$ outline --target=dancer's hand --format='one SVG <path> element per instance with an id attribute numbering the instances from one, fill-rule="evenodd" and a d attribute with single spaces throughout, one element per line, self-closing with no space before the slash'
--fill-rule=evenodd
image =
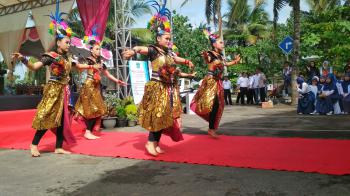
<path id="1" fill-rule="evenodd" d="M 14 52 L 11 56 L 12 60 L 13 59 L 23 60 L 24 58 L 24 57 L 21 53 L 17 52 L 15 54 Z"/>
<path id="2" fill-rule="evenodd" d="M 122 86 L 127 86 L 127 83 L 124 82 L 120 80 L 119 79 L 118 84 Z"/>
<path id="3" fill-rule="evenodd" d="M 194 65 L 190 60 L 188 64 L 189 68 L 193 69 L 194 67 Z"/>
<path id="4" fill-rule="evenodd" d="M 131 50 L 127 49 L 123 51 L 122 54 L 123 59 L 128 59 L 132 57 L 136 54 L 134 50 Z"/>
<path id="5" fill-rule="evenodd" d="M 235 60 L 234 60 L 237 64 L 241 59 L 241 58 L 239 54 L 235 56 Z"/>
<path id="6" fill-rule="evenodd" d="M 196 77 L 197 72 L 193 72 L 195 73 L 191 73 L 189 76 L 192 78 Z"/>

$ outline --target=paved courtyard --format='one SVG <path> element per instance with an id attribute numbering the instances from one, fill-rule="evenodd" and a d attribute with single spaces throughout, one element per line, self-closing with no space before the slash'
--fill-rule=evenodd
<path id="1" fill-rule="evenodd" d="M 81 155 L 57 155 L 50 153 L 45 153 L 39 158 L 31 158 L 28 151 L 0 149 L 0 196 L 15 195 L 31 195 L 35 196 L 46 195 L 156 195 L 216 195 L 282 196 L 286 195 L 297 196 L 305 195 L 326 196 L 345 196 L 350 195 L 350 176 L 336 176 L 311 173 L 265 170 L 213 166 L 162 162 L 106 157 L 96 157 Z M 350 133 L 349 124 L 350 116 L 312 116 L 296 115 L 294 107 L 279 105 L 272 109 L 264 109 L 254 106 L 234 106 L 226 107 L 220 128 L 220 134 L 236 136 L 240 135 L 264 137 L 288 137 L 321 138 L 350 139 Z M 207 124 L 201 119 L 194 115 L 183 115 L 184 132 L 191 134 L 206 134 Z M 129 127 L 105 131 L 145 131 L 139 127 Z"/>

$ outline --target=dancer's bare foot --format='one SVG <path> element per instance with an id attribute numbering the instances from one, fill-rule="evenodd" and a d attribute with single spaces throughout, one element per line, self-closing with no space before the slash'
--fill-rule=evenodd
<path id="1" fill-rule="evenodd" d="M 40 153 L 38 149 L 38 146 L 36 145 L 31 144 L 30 146 L 30 150 L 32 157 L 40 157 Z"/>
<path id="2" fill-rule="evenodd" d="M 86 131 L 84 135 L 85 138 L 89 140 L 94 140 L 99 138 L 101 137 L 96 136 L 91 133 L 91 131 L 87 130 Z"/>
<path id="3" fill-rule="evenodd" d="M 159 143 L 160 142 L 155 142 L 155 144 L 156 148 L 155 148 L 157 153 L 161 154 L 166 152 L 160 148 Z"/>
<path id="4" fill-rule="evenodd" d="M 156 150 L 154 142 L 147 142 L 145 146 L 146 149 L 149 154 L 153 156 L 157 156 L 158 154 Z"/>
<path id="5" fill-rule="evenodd" d="M 56 154 L 70 154 L 72 153 L 61 148 L 56 148 L 54 152 Z"/>
<path id="6" fill-rule="evenodd" d="M 209 135 L 214 138 L 218 138 L 219 136 L 214 129 L 209 129 L 208 132 Z"/>
<path id="7" fill-rule="evenodd" d="M 161 154 L 165 153 L 164 149 L 163 151 L 158 145 L 156 148 L 156 152 Z"/>

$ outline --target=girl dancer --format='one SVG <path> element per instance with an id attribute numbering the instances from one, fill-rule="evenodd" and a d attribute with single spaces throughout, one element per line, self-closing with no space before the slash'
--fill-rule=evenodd
<path id="1" fill-rule="evenodd" d="M 193 99 L 191 105 L 191 109 L 198 115 L 204 119 L 209 122 L 208 134 L 213 137 L 218 137 L 216 131 L 217 131 L 224 107 L 224 98 L 222 82 L 222 77 L 224 66 L 231 66 L 236 64 L 240 61 L 240 57 L 238 56 L 232 62 L 227 62 L 222 54 L 224 47 L 224 42 L 220 39 L 218 35 L 212 34 L 206 29 L 204 32 L 209 40 L 213 50 L 203 52 L 203 56 L 205 60 L 208 65 L 208 75 L 204 78 L 200 87 Z"/>
<path id="2" fill-rule="evenodd" d="M 99 137 L 92 134 L 93 128 L 95 124 L 99 122 L 101 118 L 106 112 L 106 106 L 102 97 L 100 88 L 101 84 L 101 78 L 100 74 L 102 73 L 109 79 L 113 81 L 118 84 L 125 86 L 127 84 L 122 81 L 117 79 L 108 71 L 106 66 L 103 62 L 101 58 L 101 47 L 97 37 L 93 31 L 92 36 L 86 36 L 89 41 L 90 48 L 90 52 L 91 56 L 87 57 L 87 61 L 88 65 L 94 66 L 95 65 L 99 66 L 101 65 L 103 69 L 87 69 L 87 78 L 84 83 L 84 84 L 80 90 L 80 94 L 75 106 L 75 110 L 80 116 L 84 118 L 86 126 L 84 137 L 91 140 L 99 138 Z"/>
<path id="3" fill-rule="evenodd" d="M 73 60 L 72 56 L 68 52 L 70 45 L 70 39 L 72 32 L 66 23 L 60 18 L 61 14 L 59 12 L 59 1 L 57 1 L 57 7 L 55 16 L 51 15 L 52 22 L 50 24 L 49 33 L 56 36 L 56 50 L 44 54 L 39 62 L 33 63 L 29 62 L 28 59 L 19 53 L 14 53 L 12 57 L 21 60 L 30 70 L 37 70 L 43 66 L 49 66 L 50 72 L 50 77 L 48 82 L 45 86 L 42 99 L 37 108 L 37 112 L 33 121 L 32 127 L 37 130 L 30 146 L 31 155 L 34 157 L 39 157 L 40 153 L 38 149 L 38 145 L 41 139 L 47 131 L 49 129 L 56 133 L 56 148 L 54 152 L 57 154 L 70 154 L 70 152 L 65 150 L 62 148 L 64 139 L 69 144 L 74 143 L 75 139 L 70 129 L 71 122 L 68 108 L 70 91 L 69 88 L 70 72 L 73 66 L 75 66 L 80 69 L 100 69 L 100 65 L 87 65 L 79 64 Z"/>
<path id="4" fill-rule="evenodd" d="M 170 32 L 170 24 L 168 20 L 170 17 L 170 11 L 166 7 L 166 0 L 161 7 L 157 2 L 152 1 L 155 7 L 160 7 L 157 14 L 153 16 L 149 23 L 149 27 L 156 35 L 156 44 L 147 47 L 141 46 L 137 46 L 130 50 L 123 51 L 123 58 L 129 58 L 139 53 L 145 55 L 147 55 L 151 62 L 152 70 L 152 74 L 151 81 L 147 82 L 142 100 L 139 106 L 139 122 L 142 127 L 149 131 L 148 141 L 145 146 L 148 153 L 154 156 L 156 156 L 163 151 L 159 148 L 159 143 L 163 130 L 176 126 L 176 118 L 177 120 L 182 112 L 181 103 L 178 96 L 174 90 L 173 78 L 176 71 L 175 63 L 194 67 L 191 61 L 173 55 L 168 49 L 171 37 Z"/>

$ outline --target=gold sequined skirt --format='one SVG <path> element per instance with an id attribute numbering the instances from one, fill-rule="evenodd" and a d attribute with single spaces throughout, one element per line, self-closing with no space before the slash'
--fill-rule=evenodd
<path id="1" fill-rule="evenodd" d="M 156 81 L 150 81 L 146 83 L 143 98 L 139 106 L 138 113 L 139 111 L 139 124 L 147 130 L 152 131 L 159 131 L 166 128 L 173 127 L 174 119 L 179 118 L 182 112 L 182 108 L 180 100 L 179 92 L 179 88 L 176 86 L 172 86 L 168 84 L 162 82 Z"/>
<path id="2" fill-rule="evenodd" d="M 196 102 L 196 106 L 195 113 L 200 114 L 206 114 L 211 113 L 215 98 L 216 94 L 217 96 L 218 88 L 217 81 L 211 76 L 206 76 L 203 80 L 201 85 L 194 97 L 192 102 Z"/>
<path id="3" fill-rule="evenodd" d="M 209 115 L 210 113 L 213 109 L 214 102 L 216 97 L 217 97 L 219 105 L 219 107 L 217 111 L 214 125 L 216 130 L 218 128 L 221 117 L 223 113 L 224 107 L 224 94 L 222 84 L 222 82 L 209 75 L 204 78 L 200 87 L 196 93 L 191 103 L 191 110 L 204 119 L 208 121 L 209 121 Z"/>
<path id="4" fill-rule="evenodd" d="M 75 106 L 75 110 L 82 116 L 86 119 L 90 119 L 100 117 L 106 114 L 107 110 L 106 106 L 102 97 L 100 89 L 100 83 L 96 81 L 95 83 L 93 79 L 87 79 L 80 91 L 80 94 Z"/>
<path id="5" fill-rule="evenodd" d="M 49 81 L 45 86 L 44 88 L 43 97 L 38 106 L 37 107 L 37 111 L 32 124 L 32 127 L 37 130 L 52 129 L 60 126 L 63 112 L 64 102 L 64 92 L 65 84 L 62 84 L 58 82 L 53 81 Z"/>

